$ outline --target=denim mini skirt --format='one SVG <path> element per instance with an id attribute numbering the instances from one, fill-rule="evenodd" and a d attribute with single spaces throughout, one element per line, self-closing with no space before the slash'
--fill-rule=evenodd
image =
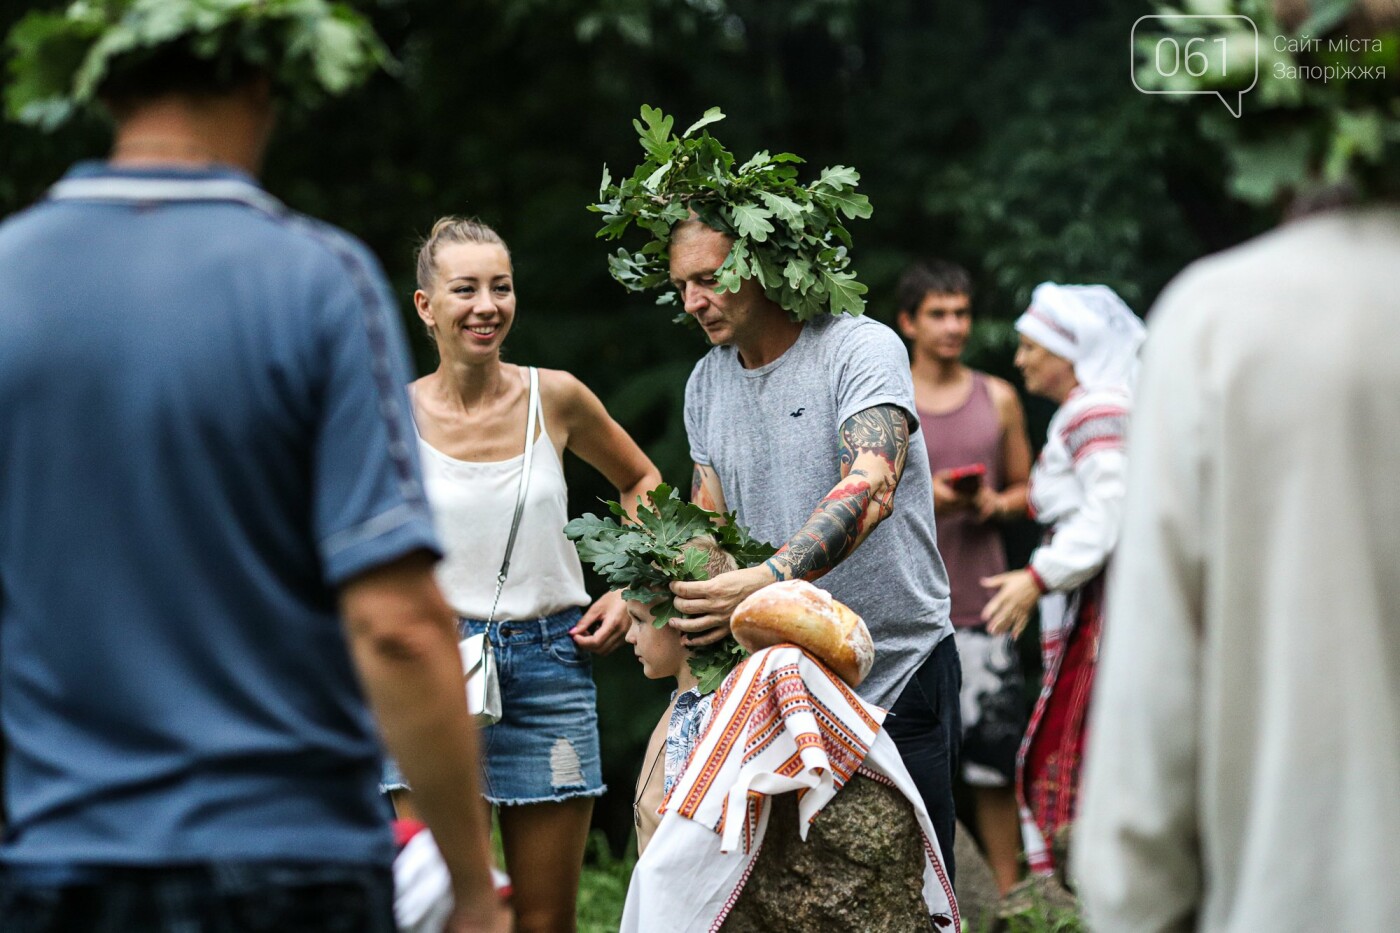
<path id="1" fill-rule="evenodd" d="M 596 701 L 591 656 L 577 647 L 569 633 L 582 615 L 581 608 L 572 608 L 538 620 L 493 622 L 489 635 L 495 654 L 502 696 L 502 720 L 480 731 L 480 745 L 484 758 L 482 791 L 487 800 L 494 805 L 515 805 L 561 801 L 578 797 L 597 797 L 607 790 L 602 780 Z M 389 791 L 408 789 L 395 761 L 387 760 L 380 790 Z M 459 620 L 461 637 L 489 630 L 484 621 Z"/>

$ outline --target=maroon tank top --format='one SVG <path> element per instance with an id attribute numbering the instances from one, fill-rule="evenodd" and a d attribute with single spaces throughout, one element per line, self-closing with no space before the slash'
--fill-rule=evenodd
<path id="1" fill-rule="evenodd" d="M 986 467 L 986 481 L 997 491 L 1004 485 L 1004 468 L 999 420 L 983 373 L 974 371 L 972 390 L 967 400 L 961 407 L 945 414 L 918 412 L 932 472 L 980 463 Z M 1006 571 L 1006 557 L 998 525 L 994 522 L 979 523 L 973 512 L 962 510 L 936 518 L 937 545 L 948 571 L 954 626 L 981 625 L 980 614 L 991 594 L 979 584 L 980 578 Z"/>

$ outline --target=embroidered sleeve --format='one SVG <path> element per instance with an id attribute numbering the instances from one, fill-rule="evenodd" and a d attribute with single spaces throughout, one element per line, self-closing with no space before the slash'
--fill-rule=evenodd
<path id="1" fill-rule="evenodd" d="M 1127 417 L 1127 411 L 1118 405 L 1103 404 L 1092 407 L 1076 416 L 1062 431 L 1062 436 L 1073 463 L 1078 464 L 1083 458 L 1100 451 L 1123 449 Z"/>
<path id="2" fill-rule="evenodd" d="M 1104 567 L 1118 540 L 1125 487 L 1126 463 L 1124 437 L 1128 412 L 1122 405 L 1103 403 L 1094 405 L 1075 415 L 1060 432 L 1071 457 L 1074 475 L 1082 491 L 1083 505 L 1056 523 L 1051 539 L 1032 555 L 1030 566 L 1046 588 L 1057 591 L 1071 590 L 1088 581 Z"/>

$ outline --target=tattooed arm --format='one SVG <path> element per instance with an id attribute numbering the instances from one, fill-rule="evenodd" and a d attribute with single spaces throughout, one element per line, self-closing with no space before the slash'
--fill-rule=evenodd
<path id="1" fill-rule="evenodd" d="M 723 493 L 718 476 L 712 467 L 695 463 L 693 467 L 690 501 L 694 504 L 711 511 L 723 513 L 727 511 Z"/>
<path id="2" fill-rule="evenodd" d="M 893 405 L 881 405 L 858 412 L 840 426 L 840 460 L 842 479 L 821 502 L 806 523 L 766 564 L 776 578 L 814 580 L 827 573 L 858 547 L 878 524 L 893 512 L 893 497 L 907 458 L 910 428 L 903 409 Z"/>
<path id="3" fill-rule="evenodd" d="M 841 481 L 824 498 L 801 529 L 765 565 L 733 571 L 706 581 L 671 583 L 677 609 L 691 618 L 673 620 L 671 624 L 688 634 L 683 643 L 689 646 L 707 645 L 726 636 L 732 610 L 749 594 L 776 580 L 820 578 L 847 557 L 893 509 L 893 496 L 906 462 L 910 431 L 904 410 L 891 404 L 862 410 L 841 425 L 839 433 Z M 707 508 L 723 510 L 723 494 L 713 469 L 697 465 L 693 474 L 692 501 Z"/>

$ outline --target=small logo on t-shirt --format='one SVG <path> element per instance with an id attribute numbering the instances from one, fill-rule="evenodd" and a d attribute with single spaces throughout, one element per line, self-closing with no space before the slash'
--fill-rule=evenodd
<path id="1" fill-rule="evenodd" d="M 790 416 L 795 418 L 800 417 L 805 410 L 805 406 L 797 409 L 797 410 L 790 412 Z"/>

